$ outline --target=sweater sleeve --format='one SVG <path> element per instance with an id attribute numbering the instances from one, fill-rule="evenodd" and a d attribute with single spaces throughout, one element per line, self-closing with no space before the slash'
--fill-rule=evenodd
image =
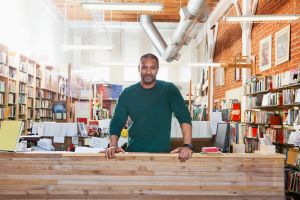
<path id="1" fill-rule="evenodd" d="M 115 111 L 110 123 L 109 129 L 110 135 L 115 135 L 119 137 L 120 137 L 121 132 L 128 118 L 128 115 L 126 103 L 126 100 L 125 89 L 121 94 L 118 99 L 118 102 L 116 106 Z"/>
<path id="2" fill-rule="evenodd" d="M 185 123 L 191 124 L 191 116 L 189 111 L 179 90 L 178 89 L 172 82 L 170 85 L 170 103 L 172 112 L 174 112 L 175 116 L 179 122 L 180 124 Z"/>

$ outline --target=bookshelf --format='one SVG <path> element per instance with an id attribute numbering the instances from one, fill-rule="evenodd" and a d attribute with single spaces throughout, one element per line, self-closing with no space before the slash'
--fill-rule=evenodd
<path id="1" fill-rule="evenodd" d="M 34 112 L 34 121 L 37 122 L 41 122 L 41 90 L 42 74 L 41 65 L 37 63 L 36 62 L 35 69 L 36 67 L 35 74 L 35 95 Z"/>
<path id="2" fill-rule="evenodd" d="M 243 136 L 250 137 L 263 137 L 266 132 L 270 134 L 274 144 L 286 144 L 292 131 L 296 130 L 293 126 L 294 122 L 298 121 L 300 114 L 299 110 L 300 104 L 300 69 L 296 69 L 271 76 L 257 76 L 250 79 L 245 86 L 244 90 L 246 91 L 245 95 L 247 99 L 246 108 L 244 112 L 244 117 Z"/>
<path id="3" fill-rule="evenodd" d="M 8 48 L 5 46 L 0 44 L 0 120 L 4 120 L 6 118 L 5 113 L 5 109 L 7 102 L 7 97 L 8 95 L 6 87 L 7 87 L 8 81 Z"/>

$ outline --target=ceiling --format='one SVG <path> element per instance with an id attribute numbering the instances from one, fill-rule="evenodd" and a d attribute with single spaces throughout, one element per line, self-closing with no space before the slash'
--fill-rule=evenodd
<path id="1" fill-rule="evenodd" d="M 82 2 L 91 2 L 88 0 L 52 0 L 54 4 L 58 9 L 58 10 L 62 16 L 66 16 L 68 21 L 106 21 L 111 22 L 109 21 L 128 22 L 137 22 L 139 14 L 148 14 L 152 15 L 152 20 L 155 22 L 178 22 L 180 19 L 179 12 L 180 8 L 186 6 L 189 0 L 157 0 L 153 1 L 149 0 L 104 0 L 110 2 L 140 2 L 138 3 L 147 2 L 161 2 L 164 7 L 163 11 L 157 12 L 141 12 L 107 11 L 104 12 L 100 11 L 94 11 L 84 10 L 80 7 Z M 205 14 L 209 15 L 215 7 L 220 0 L 207 0 L 208 4 L 208 9 L 206 9 L 207 13 Z M 104 2 L 99 0 L 98 0 L 100 2 Z"/>

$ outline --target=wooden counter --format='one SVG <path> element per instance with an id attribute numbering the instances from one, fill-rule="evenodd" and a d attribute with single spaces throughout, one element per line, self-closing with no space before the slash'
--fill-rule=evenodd
<path id="1" fill-rule="evenodd" d="M 0 199 L 112 199 L 116 200 L 133 199 L 152 200 L 156 199 L 171 200 L 179 199 L 192 200 L 204 199 L 208 200 L 225 199 L 229 200 L 236 199 L 252 200 L 263 199 L 284 199 L 284 156 L 279 154 L 273 155 L 243 154 L 232 154 L 206 155 L 195 153 L 191 159 L 184 163 L 180 163 L 177 158 L 178 154 L 155 154 L 135 153 L 119 154 L 116 159 L 108 160 L 101 154 L 81 154 L 37 153 L 0 153 Z"/>

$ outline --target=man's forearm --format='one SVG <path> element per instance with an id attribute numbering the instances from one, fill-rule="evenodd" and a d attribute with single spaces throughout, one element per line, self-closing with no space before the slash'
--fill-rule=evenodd
<path id="1" fill-rule="evenodd" d="M 113 147 L 118 147 L 118 141 L 119 137 L 115 135 L 111 135 L 110 138 L 110 146 Z"/>
<path id="2" fill-rule="evenodd" d="M 186 144 L 191 144 L 192 142 L 192 127 L 191 125 L 187 123 L 183 123 L 182 125 L 181 123 L 181 128 L 183 136 L 183 143 Z"/>

